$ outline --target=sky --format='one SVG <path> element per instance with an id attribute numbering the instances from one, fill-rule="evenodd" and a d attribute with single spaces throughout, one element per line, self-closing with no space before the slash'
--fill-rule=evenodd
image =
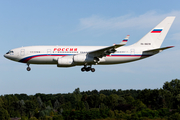
<path id="1" fill-rule="evenodd" d="M 0 0 L 0 83 L 0 95 L 11 94 L 19 94 L 24 93 L 29 95 L 33 95 L 37 93 L 53 94 L 60 93 L 66 93 L 73 92 L 76 88 L 80 88 L 80 91 L 112 89 L 120 89 L 124 90 L 133 89 L 160 89 L 167 80 L 169 82 L 173 79 L 180 79 L 180 27 L 180 1 L 178 0 L 171 1 L 157 0 L 146 1 L 142 0 L 126 0 L 122 1 L 118 0 L 91 0 L 87 1 L 83 0 L 70 1 L 56 0 L 51 1 L 47 0 L 34 0 L 28 1 L 16 0 Z M 141 60 L 124 64 L 112 65 L 97 65 L 93 66 L 96 70 L 94 73 L 90 72 L 81 72 L 81 66 L 66 68 L 59 68 L 55 65 L 30 65 L 31 69 L 31 72 L 26 71 L 27 64 L 10 61 L 3 56 L 8 50 L 24 46 L 46 45 L 89 46 L 110 46 L 116 43 L 120 43 L 126 35 L 131 35 L 127 44 L 127 46 L 137 42 L 140 39 L 167 16 L 177 16 L 169 31 L 161 47 L 172 46 L 176 47 L 164 51 L 154 56 Z"/>

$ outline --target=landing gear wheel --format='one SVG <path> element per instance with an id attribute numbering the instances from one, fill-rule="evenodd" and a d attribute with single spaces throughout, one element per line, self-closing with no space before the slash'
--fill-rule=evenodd
<path id="1" fill-rule="evenodd" d="M 91 68 L 91 72 L 95 72 L 95 69 L 93 68 Z"/>
<path id="2" fill-rule="evenodd" d="M 91 67 L 87 67 L 86 70 L 87 72 L 91 70 Z"/>
<path id="3" fill-rule="evenodd" d="M 85 70 L 84 66 L 82 69 L 81 67 L 81 71 L 84 72 Z"/>
<path id="4" fill-rule="evenodd" d="M 87 65 L 83 65 L 85 66 L 81 68 L 82 73 L 83 72 L 86 71 L 87 72 L 92 71 L 90 72 L 95 72 L 95 68 L 92 68 L 92 65 L 89 65 L 87 68 Z"/>
<path id="5" fill-rule="evenodd" d="M 29 67 L 27 67 L 27 71 L 30 71 L 32 69 Z"/>

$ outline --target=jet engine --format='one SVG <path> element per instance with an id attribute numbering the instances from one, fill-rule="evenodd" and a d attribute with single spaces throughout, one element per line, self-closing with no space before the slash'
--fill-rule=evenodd
<path id="1" fill-rule="evenodd" d="M 66 57 L 58 58 L 57 68 L 58 67 L 70 67 L 74 66 L 73 57 L 74 56 L 64 56 Z"/>
<path id="2" fill-rule="evenodd" d="M 95 62 L 94 59 L 95 58 L 87 54 L 77 54 L 79 55 L 74 55 L 74 59 L 73 57 L 75 63 L 91 63 Z"/>

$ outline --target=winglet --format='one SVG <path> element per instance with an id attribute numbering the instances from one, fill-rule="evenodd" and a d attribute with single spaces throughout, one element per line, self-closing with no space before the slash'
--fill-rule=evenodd
<path id="1" fill-rule="evenodd" d="M 126 44 L 128 40 L 130 35 L 127 35 L 122 41 L 122 42 L 119 44 L 124 45 Z"/>

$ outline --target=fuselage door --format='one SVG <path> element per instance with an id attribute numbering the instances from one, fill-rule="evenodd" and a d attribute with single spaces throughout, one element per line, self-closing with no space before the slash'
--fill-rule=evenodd
<path id="1" fill-rule="evenodd" d="M 131 49 L 131 55 L 134 55 L 135 53 L 135 49 Z"/>
<path id="2" fill-rule="evenodd" d="M 50 56 L 51 54 L 51 49 L 47 49 L 47 55 Z"/>
<path id="3" fill-rule="evenodd" d="M 21 49 L 20 54 L 22 56 L 26 55 L 25 54 L 25 49 Z"/>

